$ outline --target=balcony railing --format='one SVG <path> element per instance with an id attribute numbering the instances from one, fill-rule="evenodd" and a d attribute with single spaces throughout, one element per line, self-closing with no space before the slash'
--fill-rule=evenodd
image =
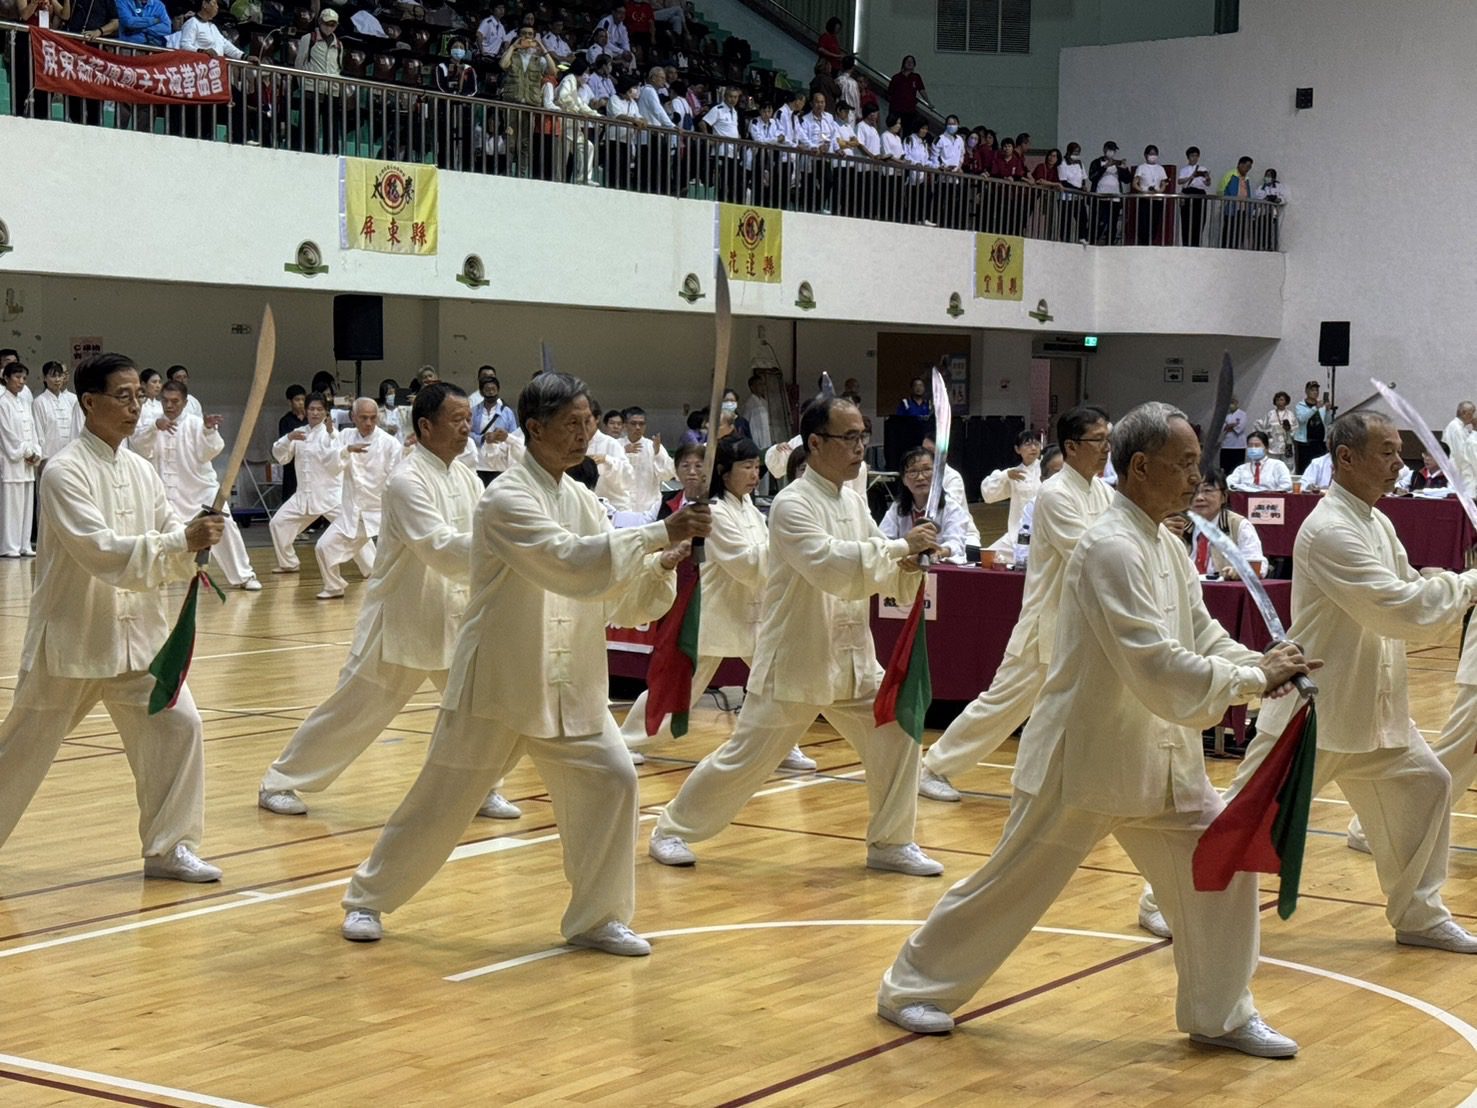
<path id="1" fill-rule="evenodd" d="M 27 28 L 0 22 L 9 105 L 0 84 L 0 113 L 137 132 L 306 152 L 427 163 L 462 172 L 591 185 L 689 199 L 723 201 L 830 215 L 1071 242 L 1278 250 L 1284 209 L 1276 203 L 1212 196 L 1123 196 L 1090 194 L 870 159 L 640 125 L 607 117 L 572 114 L 504 101 L 453 96 L 427 88 L 313 74 L 269 65 L 230 63 L 232 102 L 228 105 L 151 106 L 48 94 L 33 90 Z M 152 48 L 111 42 L 106 47 L 123 55 L 149 53 Z"/>

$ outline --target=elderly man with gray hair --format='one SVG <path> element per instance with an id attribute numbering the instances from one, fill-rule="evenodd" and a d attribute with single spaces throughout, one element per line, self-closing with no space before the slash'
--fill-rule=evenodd
<path id="1" fill-rule="evenodd" d="M 675 597 L 674 568 L 689 555 L 688 539 L 709 534 L 712 516 L 706 504 L 693 504 L 657 523 L 616 531 L 594 493 L 565 474 L 584 460 L 592 426 L 587 386 L 568 374 L 542 373 L 525 386 L 517 406 L 528 454 L 483 493 L 474 514 L 471 545 L 471 595 L 456 642 L 440 713 L 422 771 L 347 889 L 342 934 L 351 941 L 374 941 L 381 937 L 380 914 L 398 908 L 437 873 L 502 771 L 528 753 L 548 788 L 564 849 L 564 866 L 573 894 L 560 928 L 568 943 L 628 957 L 649 954 L 650 945 L 627 926 L 635 911 L 634 845 L 638 803 L 637 776 L 608 706 L 605 625 L 634 626 L 664 615 Z"/>
<path id="2" fill-rule="evenodd" d="M 316 596 L 321 600 L 343 598 L 347 585 L 338 567 L 352 559 L 357 562 L 365 578 L 369 578 L 374 568 L 375 548 L 373 540 L 380 533 L 383 493 L 392 474 L 404 458 L 405 451 L 398 439 L 378 426 L 379 409 L 376 399 L 361 396 L 353 402 L 351 413 L 354 426 L 340 437 L 339 446 L 342 463 L 342 488 L 339 513 L 315 545 L 315 554 L 322 580 L 322 589 Z"/>
<path id="3" fill-rule="evenodd" d="M 1219 720 L 1230 705 L 1289 691 L 1291 678 L 1316 667 L 1292 644 L 1278 644 L 1261 656 L 1237 643 L 1209 615 L 1184 547 L 1162 523 L 1187 508 L 1200 480 L 1198 437 L 1181 411 L 1152 402 L 1130 411 L 1112 431 L 1113 460 L 1120 479 L 1114 503 L 1087 531 L 1070 557 L 1061 590 L 1056 646 L 1042 693 L 1021 741 L 1010 817 L 987 865 L 947 893 L 883 977 L 878 1014 L 912 1032 L 938 1034 L 953 1029 L 952 1011 L 966 1004 L 1032 929 L 1099 841 L 1112 834 L 1139 868 L 1166 890 L 1164 911 L 1181 929 L 1172 949 L 1180 982 L 1176 1022 L 1196 1042 L 1266 1057 L 1291 1057 L 1298 1044 L 1268 1027 L 1254 1009 L 1249 986 L 1259 951 L 1255 876 L 1240 873 L 1222 893 L 1193 890 L 1191 859 L 1201 833 L 1224 807 L 1205 772 L 1199 732 Z"/>

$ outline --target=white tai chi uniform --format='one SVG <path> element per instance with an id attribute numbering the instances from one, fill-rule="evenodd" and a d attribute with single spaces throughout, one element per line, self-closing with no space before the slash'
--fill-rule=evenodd
<path id="1" fill-rule="evenodd" d="M 421 773 L 352 880 L 343 907 L 389 912 L 403 904 L 439 870 L 501 772 L 527 752 L 549 789 L 573 894 L 560 926 L 566 939 L 613 921 L 627 923 L 635 909 L 634 850 L 638 801 L 637 775 L 607 707 L 606 623 L 632 626 L 660 617 L 675 598 L 674 574 L 661 568 L 658 554 L 668 543 L 665 523 L 614 532 L 594 493 L 567 476 L 551 477 L 531 456 L 487 487 L 475 511 L 472 544 L 472 595 L 456 643 L 442 708 Z"/>
<path id="2" fill-rule="evenodd" d="M 1442 442 L 1448 449 L 1455 467 L 1466 483 L 1466 488 L 1469 493 L 1477 492 L 1477 440 L 1471 427 L 1464 423 L 1459 417 L 1454 417 L 1442 432 Z"/>
<path id="3" fill-rule="evenodd" d="M 1440 894 L 1447 872 L 1451 775 L 1421 736 L 1408 712 L 1406 643 L 1443 641 L 1477 597 L 1477 570 L 1424 577 L 1411 566 L 1390 519 L 1335 483 L 1302 525 L 1294 544 L 1291 640 L 1298 642 L 1307 656 L 1321 659 L 1314 794 L 1335 781 L 1361 822 L 1387 902 L 1387 919 L 1397 931 L 1423 931 L 1451 919 Z M 1233 798 L 1259 765 L 1294 713 L 1294 697 L 1263 706 L 1257 733 L 1226 795 Z"/>
<path id="4" fill-rule="evenodd" d="M 965 525 L 965 540 L 967 544 L 979 548 L 982 544 L 980 535 L 970 510 L 963 476 L 951 466 L 946 465 L 943 489 L 949 501 L 963 509 Z"/>
<path id="5" fill-rule="evenodd" d="M 947 491 L 938 511 L 938 544 L 945 552 L 940 561 L 963 565 L 966 561 L 966 546 L 969 542 L 970 514 Z M 918 521 L 912 508 L 905 510 L 895 501 L 884 515 L 879 525 L 883 535 L 890 539 L 904 537 Z M 918 508 L 917 515 L 921 517 L 922 509 Z"/>
<path id="6" fill-rule="evenodd" d="M 41 546 L 14 703 L 0 730 L 0 842 L 4 842 L 33 797 L 67 734 L 101 700 L 116 726 L 136 782 L 143 856 L 167 856 L 181 843 L 198 850 L 203 827 L 203 758 L 201 721 L 186 685 L 173 706 L 151 717 L 146 708 L 155 682 L 146 671 L 168 634 L 173 605 L 167 607 L 161 585 L 191 579 L 196 567 L 186 544 L 185 529 L 168 504 L 163 484 L 148 462 L 122 447 L 116 452 L 86 430 L 79 439 L 51 459 L 41 483 Z"/>
<path id="7" fill-rule="evenodd" d="M 625 472 L 602 481 L 603 489 L 598 490 L 618 511 L 653 516 L 659 510 L 664 482 L 675 479 L 674 463 L 671 456 L 663 446 L 644 436 L 636 443 L 637 451 L 629 451 L 630 440 L 621 440 L 621 448 L 628 467 Z"/>
<path id="8" fill-rule="evenodd" d="M 225 447 L 218 430 L 206 428 L 199 417 L 182 412 L 172 431 L 161 431 L 153 424 L 135 433 L 130 440 L 133 450 L 153 463 L 161 478 L 172 509 L 181 520 L 188 521 L 212 506 L 219 489 L 219 480 L 211 462 Z M 255 577 L 243 539 L 227 505 L 222 505 L 224 529 L 222 539 L 210 552 L 220 566 L 229 585 L 240 586 Z"/>
<path id="9" fill-rule="evenodd" d="M 262 792 L 289 790 L 316 792 L 327 788 L 392 722 L 426 680 L 444 690 L 456 634 L 468 601 L 472 516 L 484 487 L 468 467 L 454 463 L 448 466 L 422 446 L 416 446 L 390 479 L 384 493 L 379 547 L 360 611 L 354 641 L 333 694 L 309 715 L 261 781 Z"/>
<path id="10" fill-rule="evenodd" d="M 1431 748 L 1451 776 L 1451 804 L 1453 808 L 1477 778 L 1477 619 L 1472 619 L 1465 632 L 1463 649 L 1456 673 L 1456 697 L 1442 732 Z"/>
<path id="11" fill-rule="evenodd" d="M 34 515 L 34 488 L 38 467 L 25 459 L 41 457 L 40 444 L 32 412 L 32 396 L 26 389 L 17 394 L 4 389 L 0 394 L 0 557 L 15 557 L 32 553 L 30 538 Z"/>
<path id="12" fill-rule="evenodd" d="M 705 541 L 706 558 L 699 571 L 701 575 L 701 613 L 697 659 L 692 680 L 692 705 L 696 706 L 725 657 L 741 659 L 747 666 L 752 661 L 761 613 L 761 600 L 768 571 L 768 526 L 750 497 L 738 498 L 726 491 L 721 500 L 712 503 L 712 531 Z M 621 733 L 629 749 L 640 750 L 646 746 L 673 740 L 670 715 L 666 717 L 656 735 L 648 738 L 645 726 L 647 691 L 641 692 L 622 724 Z"/>
<path id="13" fill-rule="evenodd" d="M 342 487 L 339 513 L 315 544 L 315 555 L 325 591 L 343 593 L 347 583 L 338 568 L 353 558 L 366 579 L 372 574 L 376 556 L 374 538 L 380 531 L 382 497 L 388 480 L 405 455 L 404 447 L 393 435 L 376 426 L 366 438 L 355 427 L 337 435 L 342 463 Z M 349 447 L 366 444 L 369 449 L 361 453 L 350 452 Z"/>
<path id="14" fill-rule="evenodd" d="M 965 1005 L 1031 930 L 1100 840 L 1113 834 L 1140 870 L 1166 889 L 1164 912 L 1176 931 L 1173 951 L 1179 982 L 1176 1023 L 1186 1032 L 1217 1037 L 1243 1025 L 1255 1014 L 1248 986 L 1258 958 L 1257 880 L 1253 874 L 1239 873 L 1222 893 L 1196 892 L 1190 862 L 1201 833 L 1224 807 L 1205 773 L 1200 732 L 1266 687 L 1259 655 L 1239 644 L 1209 615 L 1180 541 L 1121 495 L 1080 540 L 1063 577 L 1056 651 L 1042 695 L 1021 742 L 1009 819 L 987 865 L 948 891 L 884 976 L 878 1001 L 893 1010 L 924 1001 L 951 1012 Z"/>
<path id="15" fill-rule="evenodd" d="M 801 436 L 797 435 L 785 442 L 778 442 L 769 447 L 764 456 L 765 465 L 772 477 L 780 481 L 785 480 L 790 454 L 797 448 L 802 445 Z M 866 501 L 868 493 L 869 479 L 869 469 L 864 461 L 856 477 L 847 481 L 845 487 L 854 490 Z M 960 503 L 965 503 L 961 496 Z"/>
<path id="16" fill-rule="evenodd" d="M 1007 469 L 995 470 L 981 482 L 981 497 L 987 503 L 994 503 L 1008 498 L 1010 502 L 1006 532 L 990 545 L 989 550 L 1009 552 L 1013 550 L 1022 526 L 1023 511 L 1038 496 L 1042 483 L 1040 462 L 1039 458 L 1028 466 L 1015 466 L 1010 469 L 1024 469 L 1024 477 L 1019 480 L 1011 480 Z"/>
<path id="17" fill-rule="evenodd" d="M 1055 646 L 1059 599 L 1068 561 L 1085 532 L 1111 505 L 1114 493 L 1099 477 L 1088 479 L 1066 465 L 1042 484 L 1031 511 L 1032 538 L 1020 615 L 991 684 L 963 710 L 925 754 L 923 762 L 930 772 L 946 778 L 974 766 L 980 758 L 997 749 L 1028 717 L 1044 683 Z"/>
<path id="18" fill-rule="evenodd" d="M 319 517 L 326 517 L 332 522 L 340 512 L 342 483 L 342 456 L 336 435 L 326 419 L 315 428 L 299 428 L 308 435 L 302 440 L 291 439 L 292 432 L 279 438 L 271 449 L 279 464 L 295 463 L 298 484 L 296 492 L 278 508 L 269 525 L 278 567 L 285 570 L 297 571 L 301 563 L 292 546 L 296 537 Z"/>
<path id="19" fill-rule="evenodd" d="M 53 457 L 65 446 L 80 436 L 83 425 L 83 416 L 76 395 L 66 389 L 58 394 L 44 388 L 35 398 L 32 404 L 32 414 L 43 460 Z"/>
<path id="20" fill-rule="evenodd" d="M 884 538 L 860 497 L 810 469 L 776 496 L 770 512 L 769 572 L 747 694 L 733 737 L 696 767 L 657 821 L 656 834 L 691 841 L 708 839 L 723 830 L 821 714 L 857 750 L 865 769 L 871 816 L 865 837 L 870 846 L 908 845 L 913 839 L 919 759 L 916 746 L 896 722 L 878 727 L 873 719 L 874 700 L 882 677 L 870 628 L 870 600 L 873 595 L 911 601 L 917 593 L 920 574 L 902 563 L 909 555 L 906 540 Z"/>

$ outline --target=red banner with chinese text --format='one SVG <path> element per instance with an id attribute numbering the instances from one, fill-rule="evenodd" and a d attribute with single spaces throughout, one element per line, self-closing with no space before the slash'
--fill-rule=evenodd
<path id="1" fill-rule="evenodd" d="M 229 103 L 231 95 L 226 62 L 220 58 L 183 50 L 127 56 L 105 51 L 48 30 L 33 27 L 29 30 L 35 87 L 40 91 L 137 104 L 186 104 Z"/>

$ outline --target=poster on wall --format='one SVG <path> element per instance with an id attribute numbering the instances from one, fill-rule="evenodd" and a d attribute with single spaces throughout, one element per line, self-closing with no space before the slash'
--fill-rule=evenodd
<path id="1" fill-rule="evenodd" d="M 83 359 L 103 352 L 103 340 L 101 336 L 76 336 L 69 339 L 69 345 L 71 360 L 71 367 L 74 372 Z"/>
<path id="2" fill-rule="evenodd" d="M 969 391 L 968 358 L 961 354 L 954 354 L 947 358 L 942 371 L 948 386 L 951 406 L 956 413 L 962 415 L 969 411 Z"/>
<path id="3" fill-rule="evenodd" d="M 439 231 L 439 175 L 435 166 L 341 157 L 339 178 L 340 220 L 340 244 L 342 248 L 396 254 L 428 256 L 437 254 Z"/>
<path id="4" fill-rule="evenodd" d="M 730 280 L 763 283 L 780 283 L 782 275 L 783 245 L 783 212 L 777 209 L 725 203 L 719 203 L 719 249 Z"/>
<path id="5" fill-rule="evenodd" d="M 981 234 L 976 234 L 975 279 L 975 298 L 1006 301 L 1021 301 L 1023 297 L 1024 239 L 1018 236 Z"/>

